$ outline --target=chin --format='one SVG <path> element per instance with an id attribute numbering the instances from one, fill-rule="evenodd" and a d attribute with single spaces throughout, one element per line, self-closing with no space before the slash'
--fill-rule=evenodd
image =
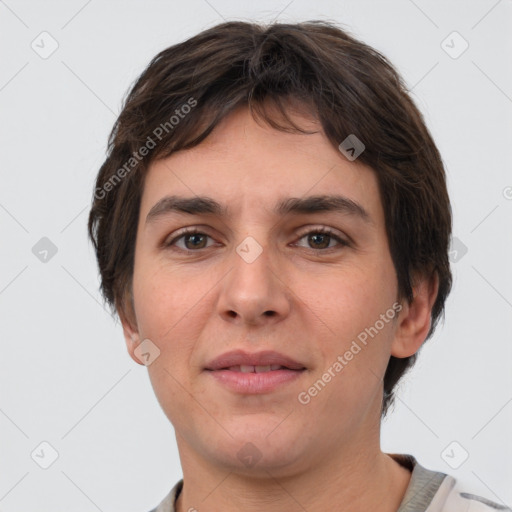
<path id="1" fill-rule="evenodd" d="M 210 455 L 237 473 L 255 475 L 260 474 L 268 478 L 270 472 L 273 476 L 276 471 L 297 466 L 307 458 L 305 454 L 304 438 L 299 430 L 295 431 L 281 424 L 282 418 L 278 421 L 271 421 L 267 418 L 260 421 L 255 421 L 254 414 L 245 421 L 226 424 L 226 430 L 234 437 L 227 439 L 227 435 L 222 434 L 222 439 L 218 439 L 217 451 Z M 212 445 L 208 445 L 210 451 Z"/>
<path id="2" fill-rule="evenodd" d="M 281 450 L 275 451 L 273 447 L 268 445 L 257 444 L 250 442 L 239 444 L 235 441 L 229 445 L 210 454 L 213 463 L 223 466 L 228 471 L 241 475 L 246 475 L 252 478 L 257 478 L 268 479 L 269 476 L 278 477 L 286 477 L 303 470 L 304 462 L 308 459 L 302 452 L 302 456 L 293 449 L 293 445 L 288 446 L 281 446 Z"/>

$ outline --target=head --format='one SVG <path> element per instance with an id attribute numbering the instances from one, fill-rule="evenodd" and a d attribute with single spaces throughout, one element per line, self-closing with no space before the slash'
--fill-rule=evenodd
<path id="1" fill-rule="evenodd" d="M 224 390 L 208 395 L 212 388 L 204 371 L 207 361 L 232 348 L 277 350 L 294 356 L 306 369 L 298 380 L 303 388 L 302 403 L 291 383 L 297 411 L 294 429 L 280 429 L 289 439 L 305 429 L 314 432 L 319 417 L 330 419 L 332 440 L 339 426 L 335 419 L 352 412 L 343 425 L 346 432 L 376 424 L 392 403 L 395 385 L 412 364 L 422 344 L 433 334 L 451 286 L 448 250 L 451 228 L 451 213 L 442 160 L 423 119 L 398 74 L 384 56 L 332 24 L 317 22 L 263 26 L 229 21 L 158 53 L 132 87 L 110 136 L 107 157 L 98 174 L 88 228 L 96 250 L 104 297 L 120 316 L 132 358 L 140 341 L 150 338 L 161 354 L 148 368 L 157 396 L 180 436 L 200 414 L 184 395 L 203 396 L 212 407 L 207 419 L 237 438 L 250 432 L 255 440 L 264 423 L 270 432 L 284 416 L 284 395 L 254 396 L 244 403 L 250 413 L 239 411 L 238 397 Z M 365 145 L 361 153 L 341 151 L 348 137 Z M 331 366 L 349 350 L 353 355 L 340 371 Z M 241 242 L 256 257 L 249 262 L 240 251 Z M 192 428 L 188 443 L 199 443 L 199 431 Z M 313 231 L 313 227 L 330 229 L 330 235 Z M 283 446 L 279 435 L 273 435 L 275 446 Z M 183 237 L 184 225 L 196 234 Z M 307 387 L 320 380 L 315 393 Z"/>

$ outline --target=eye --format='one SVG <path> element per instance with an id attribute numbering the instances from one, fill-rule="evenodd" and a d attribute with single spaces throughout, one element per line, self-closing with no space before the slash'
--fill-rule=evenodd
<path id="1" fill-rule="evenodd" d="M 336 247 L 336 245 L 343 247 L 347 246 L 350 244 L 328 228 L 317 228 L 302 235 L 300 240 L 305 239 L 307 244 L 310 244 L 308 248 L 319 251 L 327 249 L 332 249 Z M 298 243 L 297 245 L 304 247 L 305 246 Z"/>
<path id="2" fill-rule="evenodd" d="M 349 243 L 331 230 L 327 228 L 316 228 L 305 233 L 300 236 L 299 240 L 305 240 L 305 244 L 299 242 L 293 245 L 316 251 L 324 251 L 349 246 Z M 210 236 L 196 229 L 189 229 L 181 232 L 170 241 L 164 243 L 165 247 L 170 247 L 187 252 L 193 252 L 208 248 L 214 244 Z"/>
<path id="3" fill-rule="evenodd" d="M 206 234 L 195 230 L 188 230 L 183 232 L 169 242 L 164 243 L 167 247 L 171 246 L 175 246 L 179 249 L 186 251 L 192 251 L 200 249 L 204 249 L 212 245 L 212 244 L 207 245 L 207 242 L 210 237 Z"/>

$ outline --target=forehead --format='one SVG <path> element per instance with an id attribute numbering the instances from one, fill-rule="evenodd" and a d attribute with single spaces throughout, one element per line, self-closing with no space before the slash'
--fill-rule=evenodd
<path id="1" fill-rule="evenodd" d="M 376 175 L 372 169 L 356 161 L 350 163 L 325 136 L 318 122 L 301 115 L 290 116 L 302 127 L 313 134 L 290 133 L 274 129 L 260 120 L 255 120 L 247 108 L 241 108 L 226 117 L 201 144 L 193 148 L 177 152 L 166 158 L 152 163 L 146 176 L 141 208 L 141 217 L 145 216 L 155 203 L 167 195 L 187 197 L 200 196 L 212 197 L 235 215 L 247 209 L 272 210 L 276 204 L 288 197 L 300 198 L 323 195 L 342 195 L 362 206 L 376 222 L 382 219 L 383 215 Z"/>

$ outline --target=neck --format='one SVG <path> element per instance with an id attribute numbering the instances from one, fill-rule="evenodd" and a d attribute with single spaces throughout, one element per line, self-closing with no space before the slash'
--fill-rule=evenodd
<path id="1" fill-rule="evenodd" d="M 184 485 L 177 501 L 176 512 L 207 510 L 211 512 L 227 512 L 243 510 L 247 512 L 279 512 L 283 510 L 317 512 L 334 509 L 355 512 L 373 510 L 384 512 L 395 512 L 399 507 L 410 480 L 410 472 L 401 466 L 389 456 L 381 452 L 380 448 L 369 450 L 367 446 L 356 446 L 343 452 L 336 451 L 335 456 L 324 458 L 318 463 L 289 474 L 279 474 L 268 467 L 257 475 L 241 474 L 232 469 L 212 466 L 192 453 L 187 453 L 182 459 Z"/>

